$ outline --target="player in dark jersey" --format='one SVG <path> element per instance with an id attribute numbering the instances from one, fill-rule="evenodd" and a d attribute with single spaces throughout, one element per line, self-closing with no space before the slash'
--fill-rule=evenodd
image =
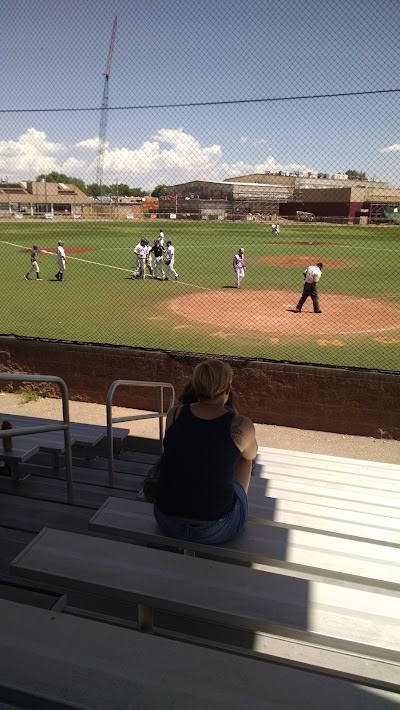
<path id="1" fill-rule="evenodd" d="M 155 240 L 152 248 L 150 249 L 149 254 L 154 253 L 154 278 L 159 278 L 156 273 L 161 272 L 161 280 L 164 280 L 164 273 L 162 263 L 162 256 L 165 251 L 164 247 L 161 244 L 159 240 Z"/>
<path id="2" fill-rule="evenodd" d="M 33 245 L 32 250 L 30 256 L 30 268 L 26 273 L 24 277 L 25 280 L 29 280 L 29 276 L 32 272 L 36 271 L 36 278 L 37 280 L 41 280 L 38 262 L 37 257 L 38 251 L 38 247 L 37 245 Z"/>

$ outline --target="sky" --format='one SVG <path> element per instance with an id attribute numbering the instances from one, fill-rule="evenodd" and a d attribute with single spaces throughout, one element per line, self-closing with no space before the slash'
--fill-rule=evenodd
<path id="1" fill-rule="evenodd" d="M 266 98 L 286 98 L 319 94 L 400 89 L 399 56 L 400 0 L 201 0 L 106 0 L 0 0 L 0 52 L 2 71 L 0 109 L 0 179 L 27 180 L 54 170 L 94 183 L 105 69 L 114 17 L 119 18 L 109 81 L 109 105 L 104 173 L 104 183 L 124 182 L 150 191 L 157 184 L 174 184 L 191 180 L 220 180 L 255 172 L 296 170 L 334 173 L 352 169 L 365 171 L 369 176 L 400 186 L 400 92 L 361 96 L 259 102 Z M 237 104 L 167 108 L 171 104 L 207 103 L 218 101 L 241 101 Z M 48 112 L 44 109 L 93 109 L 89 110 Z"/>

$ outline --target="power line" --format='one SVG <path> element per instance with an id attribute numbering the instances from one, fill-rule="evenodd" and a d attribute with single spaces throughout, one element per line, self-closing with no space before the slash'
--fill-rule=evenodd
<path id="1" fill-rule="evenodd" d="M 141 110 L 196 107 L 219 106 L 263 103 L 320 99 L 374 95 L 400 93 L 400 88 L 393 89 L 332 93 L 294 96 L 230 100 L 216 101 L 158 104 L 123 106 L 108 107 L 108 111 Z M 68 107 L 70 108 L 16 109 L 0 109 L 0 114 L 23 113 L 49 113 L 72 112 L 90 112 L 102 110 L 99 107 Z"/>

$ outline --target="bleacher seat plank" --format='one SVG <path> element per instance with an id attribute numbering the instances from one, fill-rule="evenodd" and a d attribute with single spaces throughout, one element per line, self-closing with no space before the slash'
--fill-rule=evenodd
<path id="1" fill-rule="evenodd" d="M 79 534 L 44 528 L 9 565 L 12 574 L 54 587 L 111 597 L 121 602 L 142 604 L 159 609 L 223 625 L 259 632 L 263 631 L 328 646 L 330 636 L 336 645 L 339 639 L 351 642 L 353 652 L 357 654 L 357 644 L 363 644 L 363 654 L 387 660 L 400 650 L 400 597 L 318 582 L 221 563 Z M 400 688 L 400 664 L 398 668 Z"/>
<path id="2" fill-rule="evenodd" d="M 241 536 L 229 543 L 209 546 L 191 541 L 179 541 L 162 534 L 153 517 L 151 507 L 140 502 L 110 497 L 90 520 L 88 529 L 138 541 L 157 543 L 201 552 L 220 559 L 259 563 L 285 567 L 294 570 L 306 570 L 307 572 L 358 580 L 373 586 L 400 591 L 400 569 L 398 548 L 339 537 L 329 534 L 317 533 L 249 522 Z"/>
<path id="3" fill-rule="evenodd" d="M 19 437 L 14 440 L 13 446 L 9 451 L 5 451 L 1 445 L 0 452 L 0 460 L 3 460 L 7 462 L 21 463 L 28 460 L 36 454 L 39 450 L 39 446 L 27 440 L 21 441 L 23 442 L 18 442 L 18 439 L 23 437 Z"/>
<path id="4" fill-rule="evenodd" d="M 400 470 L 400 464 L 396 464 L 335 456 L 285 449 L 280 449 L 260 446 L 258 450 L 257 460 L 277 461 L 287 463 L 291 462 L 297 464 L 303 460 L 305 466 L 319 465 L 325 470 L 329 467 L 335 468 L 341 465 L 345 467 L 345 470 L 350 472 L 359 470 L 372 471 L 392 472 L 396 475 Z"/>
<path id="5" fill-rule="evenodd" d="M 268 480 L 268 486 L 267 490 L 270 497 L 286 497 L 292 493 L 299 495 L 305 495 L 311 503 L 314 496 L 322 497 L 326 498 L 327 502 L 331 499 L 341 499 L 346 502 L 348 498 L 356 502 L 398 509 L 400 501 L 400 497 L 396 492 L 384 491 L 384 496 L 379 493 L 379 487 L 375 490 L 366 488 L 349 491 L 349 489 L 339 484 L 332 484 L 330 486 L 322 482 L 318 484 L 297 481 L 269 479 L 267 473 L 264 478 Z M 346 506 L 342 502 L 342 508 Z"/>
<path id="6" fill-rule="evenodd" d="M 294 710 L 300 708 L 311 710 L 336 710 L 340 708 L 371 710 L 385 710 L 399 705 L 400 697 L 398 693 L 290 667 L 280 663 L 266 663 L 176 641 L 147 635 L 111 625 L 5 601 L 0 603 L 0 649 L 2 664 L 0 684 L 3 701 L 17 704 L 25 698 L 26 703 L 51 703 L 55 709 L 60 705 L 88 710 L 128 710 L 133 707 L 142 710 L 198 710 L 203 707 L 209 710 Z"/>
<path id="7" fill-rule="evenodd" d="M 252 481 L 248 492 L 249 508 L 249 519 L 266 524 L 274 523 L 324 531 L 365 539 L 371 541 L 377 541 L 400 545 L 400 532 L 397 518 L 345 510 L 337 508 L 296 501 L 289 501 L 264 495 L 262 488 L 255 486 Z"/>
<path id="8" fill-rule="evenodd" d="M 84 446 L 96 446 L 106 439 L 107 433 L 107 427 L 105 426 L 76 422 L 70 422 L 71 435 L 74 439 L 75 445 Z M 60 424 L 60 420 L 55 420 L 17 415 L 11 415 L 5 414 L 4 417 L 12 421 L 16 428 L 24 426 L 43 426 L 56 421 Z M 127 437 L 130 429 L 118 427 L 113 428 L 113 441 L 121 443 Z"/>
<path id="9" fill-rule="evenodd" d="M 276 495 L 274 499 L 284 502 L 289 501 L 296 503 L 303 503 L 349 511 L 362 512 L 368 514 L 375 514 L 398 519 L 399 513 L 399 506 L 391 500 L 390 505 L 382 505 L 372 498 L 368 502 L 352 499 L 348 493 L 336 492 L 328 496 L 323 496 L 319 491 L 317 495 L 311 486 L 308 490 L 303 488 L 299 490 L 275 490 Z M 262 491 L 272 498 L 271 492 L 272 488 L 270 482 L 266 479 L 253 478 L 251 485 L 254 489 Z"/>
<path id="10" fill-rule="evenodd" d="M 329 471 L 318 469 L 300 468 L 296 466 L 283 465 L 269 464 L 258 464 L 258 474 L 260 478 L 267 478 L 276 481 L 286 480 L 304 483 L 308 485 L 320 485 L 331 486 L 335 488 L 339 487 L 350 491 L 367 491 L 370 489 L 397 494 L 397 496 L 400 500 L 400 476 L 391 478 L 374 476 L 367 476 L 362 473 L 358 474 L 346 472 Z"/>
<path id="11" fill-rule="evenodd" d="M 48 453 L 59 455 L 63 455 L 65 452 L 65 445 L 63 432 L 53 432 L 61 435 L 58 437 L 49 437 L 47 432 L 41 436 L 37 435 L 22 436 L 15 439 L 15 441 L 20 441 L 38 445 L 39 450 Z M 75 443 L 73 437 L 71 443 Z"/>

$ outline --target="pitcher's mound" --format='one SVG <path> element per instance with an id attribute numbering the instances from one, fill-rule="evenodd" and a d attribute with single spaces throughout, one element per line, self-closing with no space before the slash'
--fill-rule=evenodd
<path id="1" fill-rule="evenodd" d="M 400 303 L 385 300 L 321 293 L 320 298 L 322 314 L 314 314 L 311 299 L 306 302 L 301 313 L 293 312 L 301 292 L 250 290 L 241 289 L 211 291 L 172 298 L 168 303 L 168 307 L 177 315 L 197 324 L 236 332 L 239 339 L 241 333 L 280 333 L 302 338 L 324 334 L 359 334 L 378 333 L 400 329 Z"/>

